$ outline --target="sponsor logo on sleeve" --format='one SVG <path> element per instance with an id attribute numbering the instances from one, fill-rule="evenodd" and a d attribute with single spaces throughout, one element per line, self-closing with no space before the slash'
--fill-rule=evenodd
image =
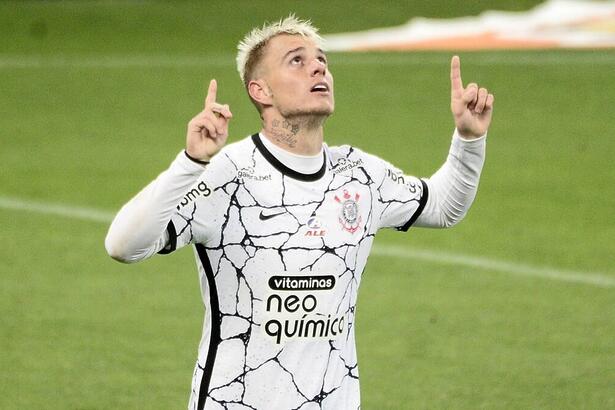
<path id="1" fill-rule="evenodd" d="M 404 186 L 412 193 L 416 193 L 418 188 L 416 184 L 408 178 L 408 182 L 405 176 L 400 172 L 396 172 L 388 168 L 387 171 L 387 177 L 391 179 L 392 181 Z"/>
<path id="2" fill-rule="evenodd" d="M 183 198 L 179 205 L 176 206 L 178 211 L 190 203 L 194 201 L 199 197 L 206 197 L 210 195 L 212 191 L 204 181 L 200 181 L 197 185 L 190 190 Z"/>

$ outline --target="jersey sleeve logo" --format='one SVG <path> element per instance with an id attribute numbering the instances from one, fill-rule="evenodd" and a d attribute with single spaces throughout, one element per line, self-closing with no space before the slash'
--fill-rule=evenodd
<path id="1" fill-rule="evenodd" d="M 341 210 L 338 219 L 343 229 L 353 234 L 357 231 L 362 221 L 362 219 L 359 213 L 358 201 L 360 197 L 358 192 L 353 195 L 350 194 L 348 190 L 343 190 L 341 198 L 337 195 L 334 197 L 335 201 L 341 204 Z"/>
<path id="2" fill-rule="evenodd" d="M 204 181 L 200 181 L 197 185 L 187 192 L 187 193 L 183 198 L 180 204 L 175 208 L 179 211 L 190 203 L 194 201 L 200 196 L 207 197 L 212 193 L 211 189 Z"/>
<path id="3" fill-rule="evenodd" d="M 405 176 L 399 171 L 395 171 L 389 168 L 387 168 L 386 174 L 388 178 L 389 178 L 394 182 L 401 185 L 406 187 L 409 192 L 413 194 L 417 192 L 417 185 L 409 178 L 407 182 Z"/>

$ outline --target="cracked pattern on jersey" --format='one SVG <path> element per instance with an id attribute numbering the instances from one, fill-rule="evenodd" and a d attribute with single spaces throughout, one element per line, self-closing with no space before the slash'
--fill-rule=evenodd
<path id="1" fill-rule="evenodd" d="M 207 197 L 198 198 L 174 217 L 178 246 L 198 242 L 205 246 L 218 291 L 219 311 L 216 317 L 210 317 L 208 325 L 220 324 L 220 338 L 205 404 L 205 409 L 280 409 L 295 410 L 360 408 L 359 379 L 354 336 L 355 309 L 359 284 L 376 231 L 382 226 L 400 226 L 411 216 L 420 198 L 418 180 L 408 178 L 399 184 L 400 172 L 382 165 L 373 172 L 366 164 L 375 160 L 362 156 L 349 146 L 327 152 L 328 170 L 318 181 L 301 182 L 280 174 L 263 158 L 253 145 L 249 152 L 244 141 L 243 155 L 221 154 L 227 177 L 204 181 L 211 190 Z M 194 373 L 190 407 L 195 409 L 207 357 L 207 339 L 202 345 Z M 207 286 L 203 285 L 203 298 L 207 299 Z"/>

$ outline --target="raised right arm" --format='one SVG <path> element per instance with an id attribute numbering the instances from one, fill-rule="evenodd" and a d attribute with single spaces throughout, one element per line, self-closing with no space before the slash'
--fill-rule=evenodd
<path id="1" fill-rule="evenodd" d="M 172 215 L 182 198 L 204 170 L 204 166 L 197 163 L 188 158 L 184 152 L 180 152 L 169 168 L 161 174 L 121 208 L 111 224 L 105 240 L 105 247 L 108 253 L 113 259 L 126 263 L 133 263 L 147 258 L 155 254 L 166 245 L 168 239 L 166 228 Z"/>
<path id="2" fill-rule="evenodd" d="M 122 207 L 112 222 L 105 240 L 105 248 L 112 258 L 125 263 L 133 263 L 150 257 L 166 246 L 169 238 L 166 229 L 172 215 L 182 198 L 202 173 L 206 163 L 225 145 L 228 135 L 228 123 L 232 115 L 228 106 L 216 103 L 217 85 L 216 80 L 211 80 L 206 98 L 204 109 L 189 122 L 187 131 L 186 150 L 180 153 L 173 162 L 171 166 Z"/>

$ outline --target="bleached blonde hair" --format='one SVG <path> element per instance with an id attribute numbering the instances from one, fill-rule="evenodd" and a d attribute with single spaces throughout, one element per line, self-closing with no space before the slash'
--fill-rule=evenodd
<path id="1" fill-rule="evenodd" d="M 318 33 L 318 29 L 312 25 L 309 20 L 300 20 L 294 14 L 290 14 L 289 16 L 276 22 L 270 23 L 265 23 L 262 28 L 255 28 L 244 37 L 238 44 L 238 51 L 236 59 L 238 71 L 242 81 L 247 88 L 255 68 L 262 57 L 264 49 L 270 39 L 278 35 L 283 34 L 301 35 L 311 39 L 322 49 L 323 43 L 323 39 Z"/>

